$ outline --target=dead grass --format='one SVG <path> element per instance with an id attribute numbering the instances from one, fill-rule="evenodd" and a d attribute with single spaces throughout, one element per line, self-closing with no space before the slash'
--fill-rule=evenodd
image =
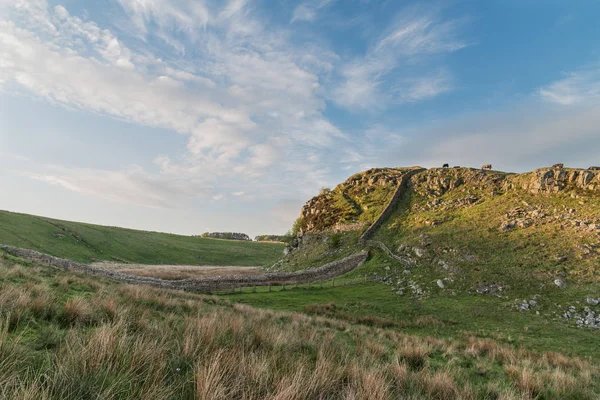
<path id="1" fill-rule="evenodd" d="M 105 262 L 95 263 L 92 266 L 113 270 L 117 270 L 124 273 L 140 276 L 157 278 L 169 280 L 176 280 L 194 278 L 203 278 L 219 276 L 241 275 L 243 276 L 261 274 L 262 272 L 259 267 L 219 266 L 197 266 L 175 265 L 155 265 L 133 264 L 124 264 Z"/>
<path id="2" fill-rule="evenodd" d="M 473 338 L 450 340 L 411 336 L 387 327 L 371 326 L 320 315 L 291 314 L 253 308 L 246 305 L 234 304 L 211 297 L 130 285 L 105 286 L 97 280 L 98 291 L 85 283 L 90 277 L 76 277 L 78 287 L 90 287 L 89 292 L 63 297 L 62 285 L 50 286 L 51 282 L 0 286 L 0 399 L 24 398 L 59 399 L 99 398 L 158 399 L 173 398 L 207 400 L 212 399 L 454 399 L 593 398 L 598 393 L 594 378 L 600 373 L 597 365 L 556 353 L 538 354 L 501 345 L 493 341 Z M 46 324 L 65 333 L 55 346 L 33 353 L 20 338 L 21 333 L 30 331 L 39 324 Z M 313 308 L 318 314 L 339 311 L 333 304 Z M 474 382 L 469 378 L 481 370 L 485 372 Z M 420 323 L 435 327 L 436 321 L 425 319 Z M 12 312 L 21 314 L 15 323 Z"/>

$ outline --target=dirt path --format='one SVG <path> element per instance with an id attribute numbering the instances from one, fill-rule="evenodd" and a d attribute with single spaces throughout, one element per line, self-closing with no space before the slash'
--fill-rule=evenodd
<path id="1" fill-rule="evenodd" d="M 98 262 L 92 264 L 92 266 L 109 270 L 113 270 L 133 275 L 171 280 L 175 280 L 191 278 L 203 278 L 219 276 L 244 275 L 254 275 L 262 273 L 259 267 L 235 266 L 204 266 L 182 265 L 155 265 L 133 264 L 126 264 L 107 262 Z"/>

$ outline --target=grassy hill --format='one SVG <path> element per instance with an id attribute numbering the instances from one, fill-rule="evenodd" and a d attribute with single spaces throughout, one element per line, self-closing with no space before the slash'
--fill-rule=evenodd
<path id="1" fill-rule="evenodd" d="M 163 233 L 151 232 L 65 221 L 30 215 L 0 211 L 0 243 L 34 250 L 60 257 L 86 263 L 97 261 L 108 261 L 147 264 L 216 265 L 249 266 L 271 265 L 281 257 L 283 244 L 234 241 L 185 236 Z"/>
<path id="2" fill-rule="evenodd" d="M 303 214 L 313 216 L 310 227 L 322 226 L 322 230 L 307 229 L 290 252 L 275 268 L 282 270 L 296 270 L 315 267 L 323 260 L 332 261 L 365 246 L 370 248 L 371 256 L 365 264 L 343 277 L 327 283 L 320 292 L 301 287 L 271 296 L 262 292 L 235 294 L 236 300 L 253 306 L 303 312 L 351 320 L 357 320 L 376 316 L 390 319 L 404 331 L 419 335 L 438 335 L 442 338 L 474 335 L 537 350 L 553 350 L 581 356 L 599 357 L 600 306 L 595 303 L 600 297 L 600 174 L 582 170 L 544 169 L 525 174 L 508 174 L 500 172 L 460 168 L 427 170 L 413 176 L 389 217 L 374 234 L 371 243 L 364 244 L 359 241 L 361 230 L 335 232 L 342 222 L 317 217 L 328 212 L 328 203 L 312 200 L 303 208 Z M 422 318 L 432 318 L 440 322 L 435 328 L 418 326 Z M 370 171 L 366 171 L 361 179 L 363 192 L 367 192 Z M 378 243 L 383 243 L 396 258 L 382 250 Z M 334 191 L 342 193 L 348 180 Z M 380 178 L 371 184 L 386 184 Z"/>

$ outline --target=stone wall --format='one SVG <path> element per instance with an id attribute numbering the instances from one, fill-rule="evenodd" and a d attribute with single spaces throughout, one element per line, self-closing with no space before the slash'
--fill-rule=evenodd
<path id="1" fill-rule="evenodd" d="M 415 174 L 425 171 L 423 168 L 416 168 L 405 173 L 402 177 L 393 195 L 378 218 L 371 225 L 360 237 L 360 242 L 364 242 L 372 237 L 372 236 L 388 218 L 393 213 L 396 203 L 403 194 L 409 181 Z"/>
<path id="2" fill-rule="evenodd" d="M 91 266 L 55 257 L 32 250 L 18 248 L 4 245 L 0 245 L 0 249 L 11 255 L 36 263 L 56 267 L 68 271 L 75 271 L 87 274 L 103 276 L 134 284 L 145 284 L 164 288 L 208 292 L 241 287 L 263 286 L 306 283 L 330 279 L 344 274 L 353 270 L 363 263 L 368 258 L 368 252 L 364 250 L 340 260 L 335 261 L 313 269 L 294 272 L 287 272 L 242 276 L 227 276 L 196 279 L 170 280 L 139 276 Z"/>

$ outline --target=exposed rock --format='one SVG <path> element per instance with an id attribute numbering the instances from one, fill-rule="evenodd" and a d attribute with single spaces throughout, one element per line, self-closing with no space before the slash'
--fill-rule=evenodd
<path id="1" fill-rule="evenodd" d="M 417 257 L 422 258 L 425 254 L 424 250 L 418 247 L 413 247 L 413 249 L 412 249 L 414 253 Z"/>
<path id="2" fill-rule="evenodd" d="M 566 287 L 566 284 L 563 279 L 558 278 L 554 280 L 554 285 L 562 289 Z"/>
<path id="3" fill-rule="evenodd" d="M 443 281 L 439 279 L 438 279 L 436 283 L 437 283 L 438 287 L 440 287 L 442 289 L 446 288 L 445 287 L 445 285 Z"/>
<path id="4" fill-rule="evenodd" d="M 600 304 L 600 298 L 587 297 L 586 302 L 591 305 L 594 306 L 598 306 L 596 305 Z"/>
<path id="5" fill-rule="evenodd" d="M 480 294 L 489 294 L 499 296 L 499 292 L 502 292 L 504 289 L 504 287 L 498 284 L 491 284 L 487 285 L 481 286 L 476 289 L 476 292 Z"/>
<path id="6" fill-rule="evenodd" d="M 511 230 L 515 228 L 517 224 L 516 221 L 512 220 L 513 221 L 507 221 L 503 222 L 500 228 L 501 231 L 505 232 Z"/>
<path id="7" fill-rule="evenodd" d="M 571 188 L 576 188 L 586 190 L 600 190 L 600 172 L 590 170 L 568 169 L 554 169 L 544 168 L 525 174 L 521 174 L 511 178 L 507 182 L 508 186 L 516 185 L 533 193 L 556 193 Z"/>

